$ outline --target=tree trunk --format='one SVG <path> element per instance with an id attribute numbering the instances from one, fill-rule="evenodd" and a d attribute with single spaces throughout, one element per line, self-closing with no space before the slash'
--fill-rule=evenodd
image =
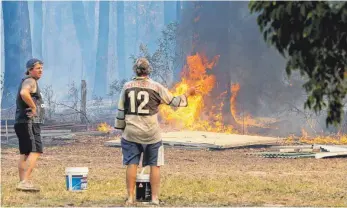
<path id="1" fill-rule="evenodd" d="M 32 50 L 31 37 L 29 17 L 28 5 L 26 1 L 18 2 L 3 1 L 2 4 L 4 24 L 4 36 L 5 64 L 4 87 L 4 92 L 2 98 L 2 107 L 7 108 L 14 105 L 17 92 L 19 84 L 26 70 L 26 61 L 32 57 Z"/>
<path id="2" fill-rule="evenodd" d="M 93 95 L 102 97 L 106 96 L 107 92 L 107 77 L 108 55 L 108 46 L 109 24 L 109 2 L 105 1 L 100 1 L 99 4 L 99 25 L 98 42 L 96 59 L 95 78 L 94 86 Z"/>
<path id="3" fill-rule="evenodd" d="M 73 16 L 73 21 L 76 28 L 76 33 L 82 54 L 83 66 L 82 78 L 86 78 L 88 84 L 92 83 L 92 76 L 94 67 L 92 64 L 93 44 L 92 31 L 89 30 L 87 21 L 84 9 L 83 2 L 81 1 L 72 1 L 71 4 Z"/>
<path id="4" fill-rule="evenodd" d="M 176 2 L 176 21 L 179 23 L 181 19 L 181 1 L 179 0 L 177 1 Z"/>
<path id="5" fill-rule="evenodd" d="M 43 34 L 42 36 L 43 28 L 43 17 L 42 2 L 40 1 L 34 1 L 34 7 L 33 12 L 34 17 L 33 32 L 33 36 L 32 40 L 33 46 L 33 56 L 40 59 L 43 59 L 42 52 L 42 40 Z"/>
<path id="6" fill-rule="evenodd" d="M 117 1 L 117 43 L 116 47 L 117 47 L 118 66 L 119 78 L 122 79 L 126 78 L 128 73 L 126 72 L 128 71 L 125 66 L 125 43 L 124 45 L 125 39 L 125 35 L 124 16 L 124 2 L 122 1 Z"/>
<path id="7" fill-rule="evenodd" d="M 217 64 L 211 72 L 216 76 L 216 83 L 210 97 L 206 101 L 208 106 L 216 105 L 221 102 L 225 102 L 222 110 L 223 124 L 230 124 L 237 128 L 240 127 L 232 116 L 230 108 L 231 86 L 231 74 L 230 59 L 231 51 L 230 46 L 232 40 L 230 36 L 230 4 L 233 2 L 194 2 L 195 4 L 193 24 L 193 55 L 197 52 L 205 52 L 209 60 L 215 56 L 220 55 L 219 60 Z M 225 92 L 224 100 L 215 100 Z"/>
<path id="8" fill-rule="evenodd" d="M 181 75 L 182 69 L 186 62 L 186 57 L 187 55 L 191 55 L 193 50 L 193 42 L 194 32 L 195 30 L 193 28 L 195 23 L 194 20 L 195 18 L 198 14 L 198 10 L 195 9 L 195 6 L 196 2 L 186 1 L 182 1 L 179 8 L 183 8 L 180 13 L 180 18 L 179 16 L 180 21 L 178 25 L 177 31 L 176 42 L 176 48 L 175 50 L 176 54 L 179 54 L 176 61 L 174 71 L 174 82 L 177 82 L 181 80 Z"/>
<path id="9" fill-rule="evenodd" d="M 94 40 L 95 28 L 95 10 L 96 2 L 90 1 L 86 1 L 85 4 L 86 12 L 86 16 L 88 29 L 90 32 L 90 33 L 92 40 Z"/>

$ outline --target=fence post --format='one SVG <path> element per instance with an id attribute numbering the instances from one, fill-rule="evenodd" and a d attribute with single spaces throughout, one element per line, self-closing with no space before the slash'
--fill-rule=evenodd
<path id="1" fill-rule="evenodd" d="M 87 122 L 86 116 L 87 116 L 86 106 L 87 92 L 87 86 L 86 86 L 87 84 L 85 80 L 82 80 L 81 83 L 81 113 L 80 117 L 81 121 L 82 124 L 86 124 Z"/>
<path id="2" fill-rule="evenodd" d="M 7 120 L 6 118 L 5 123 L 6 135 L 7 143 L 9 143 L 8 132 L 8 125 Z"/>

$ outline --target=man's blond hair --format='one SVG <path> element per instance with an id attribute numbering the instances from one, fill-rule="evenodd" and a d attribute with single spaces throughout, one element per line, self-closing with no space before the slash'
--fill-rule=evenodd
<path id="1" fill-rule="evenodd" d="M 142 57 L 140 58 L 138 58 L 135 63 L 133 67 L 133 70 L 137 76 L 142 76 L 149 75 L 152 71 L 152 69 L 149 62 L 146 58 Z"/>

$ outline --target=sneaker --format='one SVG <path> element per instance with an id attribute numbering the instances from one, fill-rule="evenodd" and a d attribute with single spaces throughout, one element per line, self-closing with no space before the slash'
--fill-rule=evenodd
<path id="1" fill-rule="evenodd" d="M 158 200 L 152 200 L 150 204 L 155 206 L 159 206 L 160 205 L 160 201 Z"/>
<path id="2" fill-rule="evenodd" d="M 24 181 L 19 182 L 16 188 L 17 190 L 22 191 L 33 191 L 37 192 L 41 190 L 37 187 L 35 187 L 31 181 L 27 181 L 23 180 Z"/>

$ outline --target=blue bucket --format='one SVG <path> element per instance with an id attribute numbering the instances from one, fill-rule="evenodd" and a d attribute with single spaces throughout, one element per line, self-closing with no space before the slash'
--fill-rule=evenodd
<path id="1" fill-rule="evenodd" d="M 70 168 L 66 168 L 65 172 L 66 176 L 66 186 L 67 190 L 72 191 L 82 191 L 87 189 L 87 184 L 88 168 L 86 167 L 68 167 Z"/>

